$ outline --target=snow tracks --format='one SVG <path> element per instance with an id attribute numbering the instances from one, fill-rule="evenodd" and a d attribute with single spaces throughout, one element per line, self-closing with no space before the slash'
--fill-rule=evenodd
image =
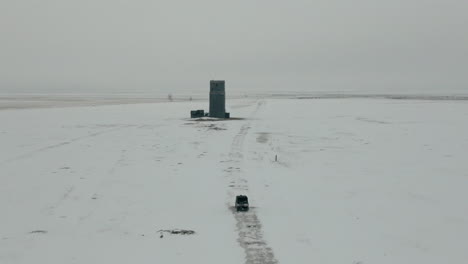
<path id="1" fill-rule="evenodd" d="M 232 209 L 236 222 L 238 233 L 238 241 L 240 245 L 244 250 L 246 255 L 246 264 L 271 264 L 278 263 L 274 256 L 273 250 L 268 245 L 264 239 L 260 220 L 258 219 L 254 206 L 248 212 L 236 212 L 235 208 Z M 252 119 L 264 104 L 264 101 L 258 101 L 255 109 L 246 123 L 240 129 L 239 133 L 234 137 L 229 155 L 230 161 L 227 163 L 231 166 L 226 170 L 228 179 L 230 182 L 229 201 L 234 201 L 235 196 L 238 194 L 246 194 L 248 191 L 248 177 L 243 177 L 242 170 L 242 165 L 244 157 L 243 152 L 243 147 L 245 139 L 251 126 Z"/>

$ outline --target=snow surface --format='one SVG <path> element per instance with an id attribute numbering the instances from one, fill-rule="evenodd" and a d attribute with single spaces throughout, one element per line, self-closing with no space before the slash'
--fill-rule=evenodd
<path id="1" fill-rule="evenodd" d="M 468 145 L 468 101 L 399 100 L 354 98 L 350 99 L 238 99 L 229 101 L 231 115 L 242 119 L 223 121 L 195 121 L 187 118 L 190 110 L 207 108 L 206 102 L 183 102 L 32 109 L 0 110 L 0 210 L 0 263 L 350 263 L 439 263 L 465 263 L 468 259 L 468 191 L 468 164 L 466 160 Z M 247 213 L 236 213 L 231 209 L 237 194 L 247 194 L 253 209 Z M 196 231 L 194 235 L 174 235 L 157 230 L 184 229 Z"/>

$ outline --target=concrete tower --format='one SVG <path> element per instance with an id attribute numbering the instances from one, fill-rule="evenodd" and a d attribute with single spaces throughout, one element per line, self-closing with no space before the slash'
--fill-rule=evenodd
<path id="1" fill-rule="evenodd" d="M 220 118 L 224 118 L 226 117 L 225 106 L 225 81 L 223 80 L 211 80 L 210 83 L 210 95 L 209 116 L 212 117 Z"/>

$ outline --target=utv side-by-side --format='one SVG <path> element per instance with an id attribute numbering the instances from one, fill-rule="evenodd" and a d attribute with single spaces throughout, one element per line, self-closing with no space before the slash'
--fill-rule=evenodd
<path id="1" fill-rule="evenodd" d="M 237 211 L 248 211 L 249 209 L 248 197 L 244 195 L 240 195 L 236 196 L 235 206 Z"/>

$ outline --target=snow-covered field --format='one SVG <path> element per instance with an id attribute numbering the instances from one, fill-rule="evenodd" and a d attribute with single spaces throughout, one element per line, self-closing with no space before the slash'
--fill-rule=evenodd
<path id="1" fill-rule="evenodd" d="M 232 115 L 243 119 L 224 121 L 195 121 L 187 118 L 191 109 L 207 108 L 207 102 L 184 102 L 0 110 L 0 263 L 295 263 L 399 264 L 464 263 L 468 261 L 468 161 L 468 101 L 398 100 L 364 98 L 336 99 L 237 99 L 226 102 Z M 247 213 L 235 213 L 232 208 L 236 194 L 248 194 L 253 209 Z M 194 235 L 178 235 L 158 230 L 193 229 Z"/>

